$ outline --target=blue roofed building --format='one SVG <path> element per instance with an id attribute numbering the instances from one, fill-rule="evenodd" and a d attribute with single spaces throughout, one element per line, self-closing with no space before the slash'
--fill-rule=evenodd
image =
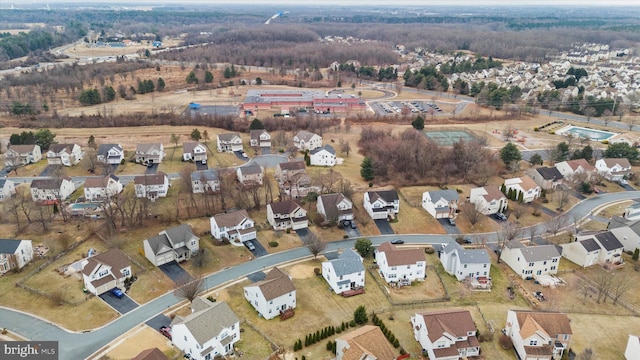
<path id="1" fill-rule="evenodd" d="M 350 249 L 346 249 L 336 257 L 322 263 L 322 276 L 329 284 L 331 288 L 336 294 L 340 294 L 345 291 L 363 288 L 365 281 L 365 270 L 363 264 L 363 260 L 357 253 Z"/>

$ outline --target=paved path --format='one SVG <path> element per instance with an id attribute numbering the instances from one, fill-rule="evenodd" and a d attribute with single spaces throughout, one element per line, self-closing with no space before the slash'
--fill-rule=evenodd
<path id="1" fill-rule="evenodd" d="M 74 333 L 52 324 L 45 320 L 31 315 L 6 308 L 0 308 L 0 328 L 6 328 L 28 339 L 41 340 L 56 340 L 60 342 L 60 359 L 77 359 L 86 358 L 130 329 L 147 321 L 181 301 L 170 292 L 145 304 L 102 327 L 85 333 Z M 206 277 L 206 288 L 211 289 L 232 281 L 242 279 L 248 275 L 286 262 L 312 256 L 306 246 L 268 255 L 218 272 Z M 581 219 L 590 214 L 593 209 L 613 202 L 640 199 L 640 191 L 604 194 L 585 200 L 566 212 L 567 216 Z M 399 238 L 410 244 L 443 244 L 454 240 L 454 236 L 450 235 L 418 234 L 398 234 L 387 236 L 373 236 L 369 237 L 375 246 L 394 238 Z M 354 247 L 355 239 L 349 239 L 328 243 L 325 251 L 335 251 L 339 249 L 350 248 Z M 490 242 L 496 243 L 498 237 L 497 233 L 481 234 Z M 542 234 L 546 232 L 545 224 L 534 225 L 537 234 Z"/>

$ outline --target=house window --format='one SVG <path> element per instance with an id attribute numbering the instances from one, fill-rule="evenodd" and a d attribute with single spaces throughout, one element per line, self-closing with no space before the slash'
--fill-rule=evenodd
<path id="1" fill-rule="evenodd" d="M 464 268 L 467 268 L 467 264 L 464 264 Z"/>
<path id="2" fill-rule="evenodd" d="M 537 340 L 530 340 L 529 345 L 532 346 L 537 346 Z"/>
<path id="3" fill-rule="evenodd" d="M 103 277 L 107 275 L 108 275 L 108 270 L 102 270 L 104 271 L 100 271 L 98 274 L 99 277 Z"/>
<path id="4" fill-rule="evenodd" d="M 558 258 L 554 258 L 552 261 L 553 263 L 557 263 L 558 262 Z"/>
<path id="5" fill-rule="evenodd" d="M 567 341 L 569 339 L 569 335 L 568 334 L 564 334 L 563 336 L 563 340 Z"/>
<path id="6" fill-rule="evenodd" d="M 407 269 L 410 269 L 411 267 L 411 265 L 407 265 Z"/>
<path id="7" fill-rule="evenodd" d="M 483 264 L 483 268 L 487 268 L 487 264 Z"/>
<path id="8" fill-rule="evenodd" d="M 187 337 L 185 334 L 184 339 L 185 343 L 187 341 Z"/>
<path id="9" fill-rule="evenodd" d="M 532 262 L 528 264 L 529 267 L 533 267 L 534 265 L 534 263 Z"/>
<path id="10" fill-rule="evenodd" d="M 543 261 L 543 265 L 546 265 L 547 263 L 547 261 Z"/>
<path id="11" fill-rule="evenodd" d="M 391 270 L 397 270 L 397 267 L 391 267 Z"/>
<path id="12" fill-rule="evenodd" d="M 130 272 L 129 269 L 126 269 L 122 270 L 122 273 L 124 277 L 126 277 L 130 276 Z"/>
<path id="13" fill-rule="evenodd" d="M 556 268 L 556 266 L 551 266 L 551 270 L 555 270 Z"/>

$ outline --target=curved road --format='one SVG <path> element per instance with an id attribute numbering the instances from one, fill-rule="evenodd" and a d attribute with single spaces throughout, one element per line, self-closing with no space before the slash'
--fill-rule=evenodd
<path id="1" fill-rule="evenodd" d="M 142 323 L 181 301 L 170 292 L 145 304 L 102 327 L 83 333 L 74 333 L 31 315 L 6 308 L 0 308 L 0 327 L 8 329 L 29 339 L 40 340 L 59 340 L 60 359 L 86 358 L 130 329 Z M 286 262 L 310 256 L 309 251 L 305 246 L 279 253 L 271 254 L 212 274 L 206 277 L 206 289 L 218 287 L 228 282 L 244 278 L 247 275 Z M 596 208 L 608 203 L 625 200 L 640 199 L 640 191 L 604 194 L 587 199 L 564 213 L 571 218 L 583 218 Z M 376 246 L 392 237 L 404 239 L 406 243 L 419 244 L 437 244 L 446 243 L 453 240 L 456 235 L 436 235 L 432 234 L 422 235 L 400 235 L 378 236 L 369 237 Z M 355 239 L 350 239 L 327 243 L 326 251 L 330 251 L 354 246 Z M 498 237 L 497 233 L 486 233 L 489 242 L 496 242 Z M 536 225 L 539 234 L 545 232 L 544 224 Z"/>

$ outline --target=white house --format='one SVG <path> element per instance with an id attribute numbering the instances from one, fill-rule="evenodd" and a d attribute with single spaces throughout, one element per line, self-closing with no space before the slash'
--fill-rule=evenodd
<path id="1" fill-rule="evenodd" d="M 577 235 L 577 242 L 579 242 L 591 239 L 599 246 L 600 250 L 598 254 L 597 263 L 604 266 L 620 264 L 623 262 L 622 255 L 624 250 L 624 246 L 611 231 L 604 231 L 595 234 L 581 235 Z M 574 243 L 564 244 L 563 245 L 570 245 Z M 563 247 L 563 257 L 564 255 L 564 246 Z"/>
<path id="2" fill-rule="evenodd" d="M 76 144 L 51 144 L 46 154 L 48 163 L 48 165 L 56 165 L 71 166 L 76 164 L 81 161 L 83 157 L 83 153 L 80 146 Z"/>
<path id="3" fill-rule="evenodd" d="M 278 316 L 287 310 L 291 310 L 296 308 L 296 291 L 291 278 L 279 268 L 275 267 L 266 275 L 265 280 L 259 281 L 244 287 L 244 297 L 256 310 L 260 316 L 268 320 Z"/>
<path id="4" fill-rule="evenodd" d="M 599 263 L 598 259 L 602 250 L 599 244 L 592 238 L 588 238 L 583 240 L 560 245 L 562 248 L 562 256 L 575 263 L 583 267 L 588 267 Z"/>
<path id="5" fill-rule="evenodd" d="M 564 178 L 574 182 L 579 180 L 584 181 L 591 181 L 596 174 L 596 171 L 594 166 L 590 164 L 584 159 L 576 159 L 559 162 L 555 166 L 558 170 L 563 176 Z"/>
<path id="6" fill-rule="evenodd" d="M 388 242 L 385 242 L 377 247 L 374 253 L 376 261 L 378 265 L 381 276 L 389 283 L 394 283 L 398 282 L 402 284 L 409 284 L 414 281 L 423 281 L 426 277 L 426 259 L 423 251 L 417 248 L 409 249 L 400 249 Z"/>
<path id="7" fill-rule="evenodd" d="M 310 165 L 315 166 L 326 166 L 331 167 L 336 165 L 337 160 L 336 156 L 336 152 L 332 146 L 328 144 L 310 151 L 309 155 L 310 159 Z"/>
<path id="8" fill-rule="evenodd" d="M 2 202 L 10 198 L 16 194 L 15 185 L 15 183 L 11 180 L 7 178 L 1 178 L 0 181 L 0 202 Z"/>
<path id="9" fill-rule="evenodd" d="M 363 201 L 365 209 L 372 219 L 393 219 L 399 212 L 399 200 L 397 192 L 394 190 L 387 190 L 385 191 L 375 191 L 365 192 Z"/>
<path id="10" fill-rule="evenodd" d="M 471 189 L 469 201 L 480 211 L 485 215 L 489 215 L 504 211 L 508 204 L 507 198 L 496 185 L 489 185 L 488 186 Z"/>
<path id="11" fill-rule="evenodd" d="M 220 190 L 220 180 L 218 171 L 215 169 L 206 169 L 208 170 L 195 171 L 191 174 L 192 192 L 197 194 L 201 193 L 205 193 L 216 192 Z"/>
<path id="12" fill-rule="evenodd" d="M 485 249 L 466 249 L 461 246 L 455 241 L 450 241 L 439 253 L 440 260 L 446 272 L 456 277 L 457 281 L 462 281 L 468 278 L 476 279 L 481 277 L 488 278 L 490 274 L 491 261 L 487 252 Z"/>
<path id="13" fill-rule="evenodd" d="M 351 221 L 354 217 L 352 209 L 353 203 L 341 193 L 336 193 L 332 194 L 328 194 L 320 195 L 317 199 L 316 207 L 318 214 L 322 215 L 326 222 L 328 221 L 337 223 L 346 220 Z"/>
<path id="14" fill-rule="evenodd" d="M 236 170 L 236 174 L 239 182 L 246 186 L 254 186 L 263 184 L 264 168 L 256 163 L 251 164 L 239 167 Z"/>
<path id="15" fill-rule="evenodd" d="M 192 312 L 186 316 L 177 316 L 171 321 L 172 344 L 194 360 L 212 360 L 218 355 L 223 356 L 234 352 L 234 346 L 240 339 L 240 328 L 239 319 L 226 302 L 222 301 L 213 302 L 197 296 L 191 304 Z"/>
<path id="16" fill-rule="evenodd" d="M 134 178 L 134 184 L 136 197 L 141 198 L 146 198 L 153 202 L 154 202 L 161 197 L 166 197 L 170 186 L 168 176 L 162 172 L 158 172 L 157 174 L 136 176 Z"/>
<path id="17" fill-rule="evenodd" d="M 505 333 L 511 340 L 519 358 L 523 360 L 543 360 L 560 359 L 565 351 L 570 348 L 572 333 L 570 321 L 566 314 L 550 312 L 541 312 L 514 310 L 508 310 L 505 329 Z"/>
<path id="18" fill-rule="evenodd" d="M 40 145 L 11 145 L 7 150 L 5 154 L 5 166 L 16 166 L 25 165 L 38 162 L 42 159 L 42 155 Z"/>
<path id="19" fill-rule="evenodd" d="M 36 178 L 31 183 L 30 191 L 34 202 L 46 204 L 53 204 L 64 200 L 72 194 L 75 190 L 75 185 L 70 177 L 64 177 L 60 178 Z"/>
<path id="20" fill-rule="evenodd" d="M 250 147 L 271 148 L 271 137 L 267 131 L 263 129 L 257 130 L 250 130 Z"/>
<path id="21" fill-rule="evenodd" d="M 165 155 L 164 148 L 162 143 L 148 143 L 144 144 L 137 144 L 135 155 L 135 162 L 142 164 L 157 164 L 161 163 Z"/>
<path id="22" fill-rule="evenodd" d="M 184 224 L 162 231 L 157 236 L 143 240 L 143 246 L 145 257 L 155 265 L 157 266 L 174 261 L 179 262 L 187 260 L 193 255 L 197 254 L 199 247 L 199 238 L 194 235 L 190 225 Z"/>
<path id="23" fill-rule="evenodd" d="M 536 183 L 542 189 L 547 190 L 551 190 L 555 189 L 560 185 L 564 183 L 564 177 L 556 167 L 540 167 L 536 168 L 530 168 L 525 171 L 526 175 L 530 176 Z"/>
<path id="24" fill-rule="evenodd" d="M 480 346 L 477 336 L 477 330 L 469 310 L 448 309 L 445 310 L 417 313 L 411 317 L 411 324 L 414 331 L 414 338 L 428 354 L 429 360 L 452 360 L 465 359 L 472 356 L 478 356 L 480 352 Z"/>
<path id="25" fill-rule="evenodd" d="M 15 269 L 19 270 L 32 261 L 33 257 L 33 252 L 32 241 L 30 240 L 0 239 L 0 275 Z"/>
<path id="26" fill-rule="evenodd" d="M 522 195 L 522 203 L 531 203 L 540 196 L 541 192 L 541 188 L 535 182 L 531 177 L 526 175 L 521 177 L 515 178 L 506 179 L 504 183 L 507 194 L 508 194 L 510 190 L 516 194 L 516 199 L 520 199 L 520 192 Z"/>
<path id="27" fill-rule="evenodd" d="M 529 279 L 544 275 L 552 275 L 557 273 L 560 259 L 561 256 L 557 249 L 554 245 L 525 246 L 516 239 L 507 243 L 502 250 L 501 258 L 513 271 L 524 279 Z"/>
<path id="28" fill-rule="evenodd" d="M 107 164 L 120 164 L 124 159 L 124 151 L 122 145 L 116 144 L 102 144 L 98 146 L 97 155 L 97 161 Z"/>
<path id="29" fill-rule="evenodd" d="M 279 202 L 274 202 L 267 205 L 267 219 L 270 225 L 276 230 L 284 230 L 289 229 L 296 230 L 306 228 L 308 227 L 307 211 L 303 208 L 301 204 L 294 200 L 286 200 Z"/>
<path id="30" fill-rule="evenodd" d="M 311 151 L 322 146 L 322 136 L 304 130 L 300 130 L 293 138 L 294 145 L 298 150 L 302 152 L 307 151 Z"/>
<path id="31" fill-rule="evenodd" d="M 627 344 L 624 355 L 625 355 L 625 360 L 640 360 L 640 337 L 633 335 L 629 335 L 628 341 Z"/>
<path id="32" fill-rule="evenodd" d="M 184 142 L 183 145 L 183 161 L 206 161 L 208 157 L 207 152 L 207 148 L 202 144 L 198 142 Z"/>
<path id="33" fill-rule="evenodd" d="M 336 294 L 340 294 L 345 291 L 363 288 L 365 284 L 365 270 L 363 264 L 363 260 L 357 253 L 350 249 L 346 249 L 335 258 L 322 263 L 322 277 L 326 280 L 330 287 Z"/>
<path id="34" fill-rule="evenodd" d="M 629 173 L 631 169 L 631 164 L 627 158 L 606 158 L 602 159 L 598 159 L 595 164 L 595 166 L 599 174 L 611 181 L 619 182 L 625 178 Z"/>
<path id="35" fill-rule="evenodd" d="M 422 207 L 433 217 L 437 219 L 445 218 L 455 218 L 459 200 L 459 196 L 456 190 L 440 190 L 436 191 L 428 191 L 423 193 L 422 198 Z"/>
<path id="36" fill-rule="evenodd" d="M 90 177 L 86 179 L 84 186 L 84 195 L 86 200 L 90 202 L 101 202 L 107 200 L 123 191 L 123 186 L 118 177 L 112 174 L 102 177 Z"/>
<path id="37" fill-rule="evenodd" d="M 243 150 L 242 141 L 241 137 L 236 133 L 226 133 L 222 134 L 217 134 L 217 152 L 230 152 L 241 151 Z"/>
<path id="38" fill-rule="evenodd" d="M 220 241 L 224 239 L 231 241 L 238 239 L 242 242 L 249 240 L 256 239 L 256 235 L 255 222 L 249 216 L 246 210 L 242 209 L 214 215 L 210 220 L 211 236 Z"/>
<path id="39" fill-rule="evenodd" d="M 626 221 L 624 218 L 613 216 L 610 221 L 608 229 L 618 240 L 624 247 L 624 251 L 629 251 L 634 252 L 636 248 L 640 248 L 640 220 Z"/>
<path id="40" fill-rule="evenodd" d="M 354 359 L 363 360 L 382 360 L 386 359 L 390 360 L 398 358 L 396 352 L 385 336 L 380 327 L 372 325 L 364 325 L 364 326 L 340 336 L 335 339 L 336 345 L 336 360 L 350 360 Z"/>
<path id="41" fill-rule="evenodd" d="M 119 249 L 112 249 L 94 256 L 89 257 L 81 262 L 84 287 L 91 293 L 97 296 L 109 291 L 114 288 L 119 288 L 124 289 L 125 285 L 125 279 L 129 278 L 132 274 L 129 258 Z"/>

